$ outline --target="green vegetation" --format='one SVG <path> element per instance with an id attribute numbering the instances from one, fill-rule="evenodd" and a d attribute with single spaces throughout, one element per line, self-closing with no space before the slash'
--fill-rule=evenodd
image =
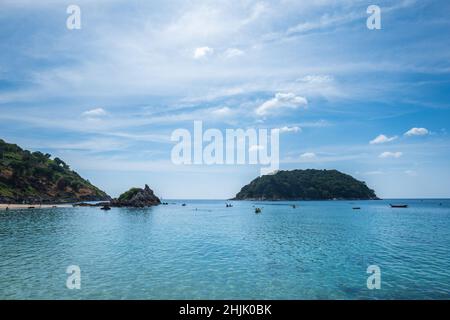
<path id="1" fill-rule="evenodd" d="M 343 199 L 378 199 L 374 191 L 366 186 L 365 182 L 358 181 L 349 175 L 340 172 L 336 170 L 319 170 L 309 169 L 304 170 L 280 171 L 272 175 L 266 175 L 256 178 L 249 184 L 243 187 L 239 193 L 235 197 L 236 200 L 254 199 L 259 200 L 320 200 Z"/>
<path id="2" fill-rule="evenodd" d="M 113 199 L 110 203 L 111 206 L 120 207 L 147 207 L 161 204 L 160 200 L 154 193 L 146 183 L 144 189 L 138 188 L 132 188 L 120 195 L 118 199 Z"/>
<path id="3" fill-rule="evenodd" d="M 32 152 L 25 150 L 14 144 L 10 144 L 0 139 L 0 202 L 70 202 L 84 200 L 84 201 L 109 199 L 108 195 L 81 177 L 74 171 L 62 160 L 58 158 L 51 159 L 51 155 L 39 152 Z"/>
<path id="4" fill-rule="evenodd" d="M 118 201 L 124 202 L 127 201 L 131 201 L 133 197 L 137 194 L 143 190 L 139 188 L 131 188 L 131 189 L 123 193 L 119 196 Z"/>

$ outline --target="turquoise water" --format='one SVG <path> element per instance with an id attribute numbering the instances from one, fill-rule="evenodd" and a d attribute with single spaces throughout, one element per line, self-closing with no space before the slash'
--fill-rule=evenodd
<path id="1" fill-rule="evenodd" d="M 107 212 L 94 208 L 70 208 L 0 211 L 0 298 L 7 299 L 241 299 L 448 299 L 450 292 L 450 200 L 404 200 L 400 201 L 362 201 L 296 202 L 297 208 L 292 208 L 288 202 L 234 202 L 234 208 L 225 208 L 225 201 L 185 201 L 188 205 L 182 208 L 180 200 L 173 204 L 146 209 L 115 208 Z M 66 267 L 77 264 L 81 269 L 81 290 L 66 289 Z M 381 290 L 369 290 L 366 285 L 367 275 L 366 270 L 369 265 L 378 265 L 381 270 Z M 406 209 L 390 209 L 388 202 L 405 202 L 411 206 Z M 253 205 L 264 207 L 261 215 L 255 215 Z M 360 206 L 361 210 L 351 210 L 355 206 Z"/>

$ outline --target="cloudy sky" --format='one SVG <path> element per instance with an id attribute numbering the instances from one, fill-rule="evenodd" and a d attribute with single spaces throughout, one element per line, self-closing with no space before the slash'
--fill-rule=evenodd
<path id="1" fill-rule="evenodd" d="M 48 152 L 63 159 L 84 177 L 114 196 L 129 188 L 147 183 L 163 198 L 227 198 L 237 193 L 240 187 L 259 175 L 260 167 L 256 165 L 174 165 L 169 157 L 175 142 L 170 141 L 171 133 L 178 128 L 192 129 L 194 120 L 202 120 L 205 128 L 229 129 L 238 128 L 280 128 L 280 169 L 307 168 L 338 169 L 366 182 L 382 197 L 450 197 L 450 22 L 448 1 L 408 0 L 389 1 L 329 0 L 219 1 L 70 1 L 24 1 L 0 0 L 0 138 L 28 149 Z M 81 9 L 81 30 L 70 30 L 66 27 L 67 7 L 76 3 Z M 369 30 L 366 25 L 368 5 L 381 6 L 381 30 Z"/>

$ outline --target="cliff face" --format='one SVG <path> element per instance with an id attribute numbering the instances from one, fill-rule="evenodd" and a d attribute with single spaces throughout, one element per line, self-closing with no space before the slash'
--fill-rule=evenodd
<path id="1" fill-rule="evenodd" d="M 348 175 L 335 170 L 317 170 L 309 169 L 304 170 L 280 171 L 273 175 L 267 175 L 256 178 L 249 184 L 243 187 L 239 193 L 235 197 L 236 200 L 329 200 L 336 199 L 367 200 L 378 199 L 374 191 L 366 186 L 364 182 L 359 181 Z"/>
<path id="2" fill-rule="evenodd" d="M 32 203 L 58 203 L 84 201 L 96 201 L 109 200 L 110 198 L 107 194 L 84 179 L 69 167 L 65 162 L 58 158 L 51 159 L 51 155 L 38 152 L 32 152 L 22 149 L 16 145 L 7 143 L 0 139 L 0 202 L 14 202 L 19 203 L 23 202 Z"/>

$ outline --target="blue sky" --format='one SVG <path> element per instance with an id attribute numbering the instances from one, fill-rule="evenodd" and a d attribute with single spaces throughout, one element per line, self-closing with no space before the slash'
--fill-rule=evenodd
<path id="1" fill-rule="evenodd" d="M 19 1 L 1 0 L 0 8 L 0 138 L 28 149 L 48 152 L 63 159 L 84 177 L 114 196 L 131 187 L 148 184 L 163 198 L 226 198 L 234 196 L 243 185 L 259 175 L 259 165 L 177 166 L 171 163 L 170 152 L 175 143 L 170 141 L 171 132 L 178 128 L 192 129 L 194 120 L 203 120 L 205 128 L 283 128 L 280 137 L 281 169 L 307 168 L 338 169 L 366 182 L 382 197 L 450 197 L 450 103 L 450 3 L 446 1 L 409 0 L 389 1 L 299 1 L 285 0 L 263 1 L 113 1 Z M 382 30 L 370 30 L 366 28 L 367 7 L 373 4 L 381 7 Z M 66 29 L 66 7 L 76 3 L 81 9 L 81 30 Z M 257 112 L 267 103 L 271 106 L 269 112 Z"/>

